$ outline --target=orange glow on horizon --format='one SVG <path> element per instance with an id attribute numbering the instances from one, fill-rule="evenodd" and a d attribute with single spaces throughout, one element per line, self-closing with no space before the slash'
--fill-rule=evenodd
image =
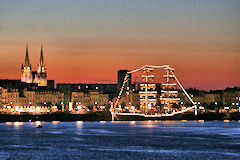
<path id="1" fill-rule="evenodd" d="M 194 64 L 189 62 L 193 61 L 189 59 L 186 61 L 183 59 L 168 59 L 165 54 L 162 57 L 159 51 L 154 51 L 150 59 L 148 57 L 145 53 L 128 57 L 130 59 L 126 61 L 125 54 L 118 58 L 113 54 L 100 53 L 96 55 L 95 53 L 91 56 L 86 55 L 85 57 L 75 57 L 60 55 L 55 58 L 56 52 L 50 52 L 47 50 L 54 50 L 46 48 L 44 55 L 47 67 L 47 79 L 51 79 L 55 80 L 55 83 L 117 83 L 117 71 L 121 69 L 127 69 L 132 70 L 147 64 L 159 65 L 168 64 L 176 69 L 176 73 L 185 88 L 194 87 L 202 89 L 224 89 L 227 87 L 239 86 L 238 79 L 240 79 L 239 68 L 234 62 L 225 60 L 225 57 L 220 57 L 218 61 L 210 60 L 207 63 L 205 59 L 193 60 Z M 0 62 L 0 70 L 1 74 L 0 79 L 20 79 L 21 64 L 24 62 L 24 45 L 16 48 L 5 48 L 5 52 L 9 53 L 9 56 L 14 56 L 17 59 L 12 60 L 8 58 L 8 56 L 3 56 Z M 33 70 L 36 70 L 39 57 L 39 53 L 30 53 L 30 60 Z M 146 56 L 145 60 L 136 58 Z M 117 55 L 121 54 L 121 51 L 115 51 Z M 137 49 L 134 53 L 138 53 Z M 161 62 L 157 60 L 161 58 Z M 20 51 L 23 54 L 19 54 Z M 223 63 L 226 65 L 221 65 Z"/>
<path id="2" fill-rule="evenodd" d="M 209 3 L 194 0 L 187 3 L 181 3 L 176 0 L 176 3 L 171 3 L 171 5 L 164 1 L 154 1 L 157 5 L 153 5 L 153 1 L 140 3 L 134 10 L 130 7 L 136 5 L 134 1 L 126 1 L 126 5 L 123 6 L 121 2 L 114 2 L 114 6 L 110 0 L 102 5 L 102 2 L 94 8 L 89 1 L 85 9 L 81 2 L 65 3 L 59 5 L 57 1 L 44 3 L 38 2 L 27 2 L 24 11 L 21 4 L 13 7 L 6 2 L 1 4 L 0 9 L 2 27 L 0 31 L 1 35 L 0 39 L 1 43 L 0 50 L 0 79 L 20 79 L 21 65 L 24 63 L 25 49 L 27 42 L 29 45 L 29 52 L 30 60 L 33 70 L 36 70 L 40 59 L 40 54 L 41 44 L 43 44 L 43 50 L 44 60 L 47 66 L 47 79 L 55 80 L 56 83 L 117 83 L 117 71 L 121 69 L 133 70 L 146 64 L 159 65 L 163 65 L 168 64 L 176 70 L 176 74 L 179 78 L 185 88 L 194 87 L 202 89 L 224 89 L 227 87 L 239 86 L 240 76 L 239 58 L 240 59 L 239 48 L 240 39 L 237 33 L 239 29 L 238 3 L 234 2 L 220 2 L 216 1 Z M 33 9 L 44 12 L 37 12 L 31 13 Z M 113 7 L 113 10 L 107 10 L 109 6 Z M 64 15 L 58 11 L 67 11 Z M 55 7 L 60 7 L 57 12 Z M 49 8 L 45 6 L 50 3 Z M 212 9 L 206 11 L 207 7 Z M 88 14 L 90 10 L 93 14 Z M 143 11 L 147 11 L 145 15 Z"/>

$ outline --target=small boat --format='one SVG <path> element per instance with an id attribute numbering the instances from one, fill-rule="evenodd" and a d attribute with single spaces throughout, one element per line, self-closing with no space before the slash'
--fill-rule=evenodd
<path id="1" fill-rule="evenodd" d="M 43 128 L 41 127 L 43 126 L 39 125 L 35 128 Z"/>

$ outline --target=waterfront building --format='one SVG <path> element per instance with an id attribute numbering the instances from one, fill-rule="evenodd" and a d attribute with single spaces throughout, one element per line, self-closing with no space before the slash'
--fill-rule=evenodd
<path id="1" fill-rule="evenodd" d="M 87 92 L 72 92 L 72 97 L 71 95 L 72 99 L 71 100 L 74 105 L 79 105 L 77 104 L 84 106 L 100 106 L 107 105 L 109 100 L 109 96 L 110 95 L 101 93 L 98 91 L 88 91 L 90 92 L 85 93 Z"/>
<path id="2" fill-rule="evenodd" d="M 46 65 L 44 63 L 43 53 L 43 49 L 41 45 L 40 60 L 38 66 L 38 67 L 37 71 L 33 71 L 30 63 L 28 47 L 27 45 L 26 49 L 25 62 L 26 63 L 22 64 L 21 71 L 21 82 L 30 83 L 37 83 L 39 87 L 40 86 L 47 86 L 47 80 Z"/>
<path id="3" fill-rule="evenodd" d="M 213 90 L 208 92 L 204 91 L 195 90 L 193 93 L 193 100 L 198 103 L 207 105 L 214 104 L 219 104 L 227 106 L 231 106 L 232 104 L 237 105 L 235 104 L 239 104 L 240 98 L 240 88 L 236 87 L 232 88 L 228 88 L 224 90 Z"/>
<path id="4" fill-rule="evenodd" d="M 117 84 L 102 84 L 84 83 L 59 83 L 55 86 L 57 86 L 57 89 L 63 91 L 65 96 L 64 104 L 67 105 L 71 101 L 72 93 L 73 92 L 83 92 L 88 93 L 92 91 L 94 91 L 98 92 L 102 94 L 108 94 L 109 98 L 109 99 L 113 99 L 117 94 Z"/>
<path id="5" fill-rule="evenodd" d="M 35 97 L 35 104 L 38 105 L 43 105 L 45 101 L 47 105 L 60 105 L 61 101 L 62 103 L 64 99 L 64 93 L 61 92 L 57 90 L 36 90 L 38 91 L 34 91 Z M 30 90 L 29 92 L 31 92 Z"/>
<path id="6" fill-rule="evenodd" d="M 84 91 L 95 90 L 101 92 L 108 93 L 108 94 L 112 93 L 116 94 L 117 90 L 117 84 L 104 84 L 88 83 L 57 83 L 56 88 L 63 91 L 77 91 L 75 92 Z"/>
<path id="7" fill-rule="evenodd" d="M 222 102 L 221 98 L 221 94 L 217 93 L 205 93 L 203 98 L 204 99 L 199 101 L 205 103 L 208 105 L 209 105 L 214 102 L 215 104 L 215 102 L 220 103 Z"/>
<path id="8" fill-rule="evenodd" d="M 34 106 L 30 108 L 32 109 L 37 106 L 42 106 L 46 108 L 51 106 L 60 105 L 61 101 L 62 103 L 64 99 L 64 93 L 61 92 L 57 90 L 27 90 L 26 88 L 22 90 L 14 89 L 7 89 L 0 87 L 0 107 L 5 107 L 11 108 L 15 107 L 24 109 L 25 108 L 29 108 L 30 106 Z"/>
<path id="9" fill-rule="evenodd" d="M 240 100 L 240 88 L 236 87 L 232 88 L 229 88 L 225 89 L 222 95 L 222 100 L 223 104 L 234 105 L 236 105 L 236 103 L 239 104 Z"/>
<path id="10" fill-rule="evenodd" d="M 16 89 L 10 89 L 12 90 L 5 89 L 1 87 L 0 92 L 0 107 L 6 106 L 17 105 L 22 105 L 26 103 L 27 103 L 27 99 L 26 98 L 21 96 L 20 92 Z"/>

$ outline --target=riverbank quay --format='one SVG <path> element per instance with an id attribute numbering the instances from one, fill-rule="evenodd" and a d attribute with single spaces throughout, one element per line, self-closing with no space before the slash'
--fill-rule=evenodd
<path id="1" fill-rule="evenodd" d="M 105 111 L 101 111 L 99 112 L 92 112 L 84 114 L 74 114 L 67 112 L 62 112 L 39 114 L 30 114 L 26 113 L 22 114 L 15 115 L 17 114 L 0 114 L 0 122 L 14 122 L 19 121 L 19 122 L 40 121 L 44 121 L 48 122 L 53 121 L 102 121 L 110 121 L 112 120 L 112 116 L 110 112 Z M 240 120 L 240 114 L 239 112 L 227 113 L 211 113 L 213 112 L 205 113 L 199 113 L 198 115 L 194 115 L 193 111 L 188 113 L 171 116 L 155 117 L 154 117 L 130 116 L 119 115 L 113 120 L 120 121 L 135 121 L 156 120 L 204 120 L 208 121 L 215 120 Z"/>
<path id="2" fill-rule="evenodd" d="M 129 116 L 121 115 L 116 116 L 114 120 L 125 121 L 125 120 L 130 121 L 137 121 L 154 120 L 203 120 L 207 121 L 220 120 L 240 120 L 240 114 L 239 112 L 227 113 L 216 113 L 214 112 L 200 113 L 197 115 L 194 114 L 194 112 L 188 112 L 188 113 L 173 115 L 175 116 L 171 116 L 153 117 L 133 116 Z"/>
<path id="3" fill-rule="evenodd" d="M 58 112 L 54 113 L 36 114 L 26 114 L 28 113 L 15 115 L 13 114 L 0 114 L 0 122 L 14 122 L 18 121 L 20 122 L 39 121 L 44 121 L 48 122 L 53 121 L 110 121 L 111 119 L 111 113 L 109 112 L 91 112 L 84 114 L 74 114 L 67 112 Z"/>

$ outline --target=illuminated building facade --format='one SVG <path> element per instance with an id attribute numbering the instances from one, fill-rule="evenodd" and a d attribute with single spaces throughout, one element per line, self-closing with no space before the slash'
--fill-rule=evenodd
<path id="1" fill-rule="evenodd" d="M 84 106 L 89 106 L 98 105 L 100 106 L 105 105 L 107 104 L 109 99 L 109 95 L 107 94 L 103 94 L 97 91 L 89 91 L 88 93 L 80 92 L 72 92 L 72 101 L 74 104 L 74 106 L 77 102 L 78 103 Z"/>
<path id="2" fill-rule="evenodd" d="M 29 91 L 26 89 L 22 90 L 14 89 L 7 89 L 0 87 L 0 107 L 12 109 L 14 108 L 16 110 L 21 109 L 25 111 L 31 110 L 32 112 L 37 110 L 39 106 L 39 108 L 40 113 L 42 109 L 42 111 L 46 111 L 53 106 L 61 104 L 62 101 L 63 103 L 64 97 L 64 93 L 61 92 L 57 90 L 37 90 Z"/>
<path id="3" fill-rule="evenodd" d="M 109 93 L 107 94 L 112 93 L 116 93 L 117 89 L 117 84 L 99 84 L 95 83 L 97 84 L 91 83 L 57 83 L 56 85 L 57 89 L 64 91 L 68 90 L 69 91 L 82 92 L 80 91 L 86 92 L 84 91 L 96 90 L 100 92 Z"/>
<path id="4" fill-rule="evenodd" d="M 234 105 L 238 103 L 239 105 L 240 101 L 240 88 L 236 88 L 236 87 L 234 88 L 230 88 L 226 89 L 222 95 L 222 100 L 223 104 L 230 104 L 228 105 L 234 104 Z"/>
<path id="5" fill-rule="evenodd" d="M 29 56 L 28 45 L 26 49 L 25 63 L 22 65 L 21 70 L 21 82 L 30 83 L 37 83 L 39 87 L 40 86 L 47 86 L 47 80 L 46 65 L 44 64 L 43 51 L 42 46 L 41 49 L 40 56 L 40 60 L 39 62 L 37 71 L 33 71 L 30 62 Z"/>

